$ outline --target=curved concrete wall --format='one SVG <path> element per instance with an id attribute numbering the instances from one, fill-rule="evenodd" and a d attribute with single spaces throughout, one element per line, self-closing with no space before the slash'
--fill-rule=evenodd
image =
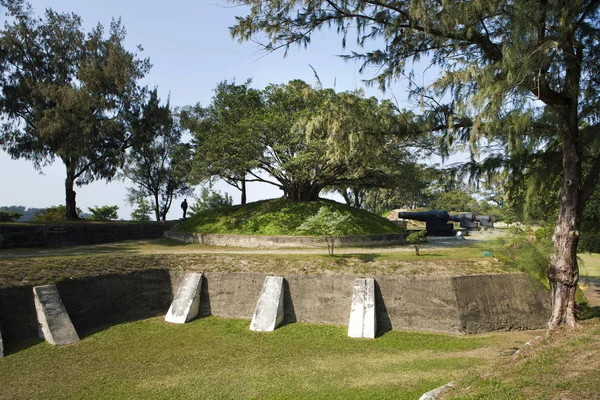
<path id="1" fill-rule="evenodd" d="M 550 294 L 536 280 L 525 274 L 496 275 L 452 277 L 402 276 L 370 276 L 376 280 L 375 295 L 379 335 L 391 329 L 405 329 L 461 333 L 473 333 L 497 330 L 545 328 L 550 314 Z M 165 270 L 152 270 L 124 275 L 111 275 L 59 282 L 57 286 L 66 309 L 77 331 L 83 332 L 124 321 L 165 315 L 183 277 L 183 272 L 169 272 Z M 289 322 L 304 322 L 346 325 L 349 319 L 354 279 L 363 276 L 347 275 L 309 276 L 301 275 L 286 275 L 284 282 L 285 319 Z M 266 275 L 247 273 L 206 273 L 202 283 L 200 316 L 213 315 L 250 320 Z M 31 286 L 0 289 L 0 325 L 4 339 L 35 337 L 38 333 Z"/>
<path id="2" fill-rule="evenodd" d="M 170 231 L 166 231 L 164 236 L 181 242 L 221 246 L 245 247 L 260 248 L 285 248 L 308 247 L 316 247 L 323 248 L 327 247 L 325 242 L 309 236 L 273 236 L 251 235 L 213 234 L 190 233 Z M 384 246 L 403 244 L 408 233 L 400 233 L 396 234 L 389 234 L 335 237 L 335 247 L 361 247 Z"/>

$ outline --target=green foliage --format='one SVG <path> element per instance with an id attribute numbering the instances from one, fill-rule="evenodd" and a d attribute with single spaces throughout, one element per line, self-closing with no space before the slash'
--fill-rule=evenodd
<path id="1" fill-rule="evenodd" d="M 184 222 L 181 226 L 181 231 L 204 233 L 220 233 L 266 235 L 302 235 L 296 229 L 310 217 L 316 214 L 321 207 L 325 206 L 344 214 L 350 214 L 352 218 L 341 235 L 359 235 L 402 232 L 403 230 L 388 220 L 377 215 L 328 200 L 321 200 L 314 202 L 293 202 L 286 199 L 276 199 L 256 202 L 225 208 L 200 212 Z"/>
<path id="2" fill-rule="evenodd" d="M 581 227 L 581 235 L 579 241 L 579 250 L 585 252 L 600 253 L 600 190 L 597 188 L 586 205 L 583 213 Z"/>
<path id="3" fill-rule="evenodd" d="M 9 211 L 0 210 L 0 222 L 14 222 L 19 219 L 23 216 L 23 214 L 13 211 L 7 212 Z"/>
<path id="4" fill-rule="evenodd" d="M 333 255 L 334 251 L 335 237 L 343 235 L 343 233 L 349 230 L 351 218 L 349 214 L 344 214 L 334 209 L 324 206 L 318 210 L 317 214 L 309 217 L 297 228 L 297 232 L 304 235 L 310 235 L 323 238 L 327 243 L 329 255 Z"/>
<path id="5" fill-rule="evenodd" d="M 118 219 L 117 211 L 119 207 L 117 205 L 111 206 L 106 205 L 99 207 L 96 206 L 87 208 L 91 214 L 91 219 L 94 220 L 105 221 L 114 220 Z"/>
<path id="6" fill-rule="evenodd" d="M 458 190 L 451 190 L 453 191 L 442 192 L 434 194 L 434 197 L 430 203 L 430 207 L 433 209 L 457 212 L 473 212 L 477 205 L 477 201 L 466 192 Z"/>
<path id="7" fill-rule="evenodd" d="M 195 152 L 194 169 L 199 176 L 216 175 L 239 188 L 241 180 L 264 182 L 279 187 L 291 201 L 316 201 L 322 189 L 356 185 L 382 187 L 392 184 L 393 177 L 401 175 L 406 179 L 408 175 L 402 167 L 417 160 L 416 128 L 409 126 L 414 116 L 407 112 L 401 112 L 389 101 L 380 102 L 374 98 L 365 98 L 359 93 L 337 93 L 331 89 L 315 89 L 299 79 L 286 84 L 270 85 L 261 91 L 248 88 L 249 82 L 239 85 L 222 82 L 217 88 L 211 104 L 207 109 L 199 105 L 184 108 L 180 114 L 183 126 L 189 129 L 194 137 Z M 410 152 L 407 148 L 409 144 L 413 147 Z"/>
<path id="8" fill-rule="evenodd" d="M 417 231 L 419 232 L 414 232 L 407 236 L 406 241 L 414 246 L 415 250 L 417 256 L 420 256 L 420 247 L 422 244 L 427 242 L 427 240 L 426 231 Z"/>
<path id="9" fill-rule="evenodd" d="M 153 212 L 153 208 L 145 197 L 143 197 L 136 200 L 135 204 L 137 204 L 136 208 L 131 214 L 131 220 L 141 222 L 149 222 L 151 219 L 149 215 Z"/>
<path id="10" fill-rule="evenodd" d="M 128 199 L 130 203 L 139 203 L 141 198 L 151 197 L 156 221 L 165 220 L 174 198 L 188 195 L 193 193 L 189 176 L 191 154 L 189 145 L 181 142 L 181 130 L 175 120 L 169 103 L 162 106 L 156 89 L 149 93 L 147 99 L 136 109 L 133 117 L 132 128 L 136 136 L 150 139 L 134 143 L 127 157 L 127 161 L 123 168 L 123 175 L 133 182 L 137 187 L 128 188 Z"/>
<path id="11" fill-rule="evenodd" d="M 2 51 L 0 55 L 0 85 L 3 89 L 0 98 L 0 112 L 2 116 L 2 128 L 0 136 L 0 146 L 13 157 L 31 160 L 38 169 L 59 158 L 66 167 L 66 216 L 70 219 L 77 219 L 74 184 L 85 185 L 97 179 L 111 179 L 122 161 L 123 150 L 132 144 L 134 137 L 128 130 L 128 119 L 131 103 L 136 101 L 137 83 L 150 69 L 150 63 L 124 48 L 126 31 L 119 20 L 113 20 L 107 32 L 100 23 L 87 34 L 83 29 L 81 18 L 73 13 L 58 13 L 49 8 L 41 19 L 35 16 L 30 5 L 19 0 L 7 1 L 3 4 L 8 6 L 8 18 L 2 34 Z"/>
<path id="12" fill-rule="evenodd" d="M 196 198 L 196 202 L 190 206 L 190 210 L 188 212 L 191 217 L 201 212 L 210 210 L 214 210 L 231 207 L 233 204 L 233 198 L 226 193 L 222 193 L 219 191 L 214 191 L 206 187 L 202 187 L 200 198 Z"/>
<path id="13" fill-rule="evenodd" d="M 244 84 L 238 85 L 224 81 L 218 84 L 211 103 L 207 108 L 200 105 L 184 107 L 180 112 L 180 119 L 183 127 L 191 131 L 193 135 L 194 157 L 190 172 L 196 181 L 201 181 L 217 177 L 242 191 L 242 198 L 245 199 L 245 187 L 243 182 L 248 172 L 255 168 L 262 149 L 258 145 L 255 128 L 255 123 L 261 110 L 262 105 L 259 91 L 254 89 L 250 88 L 251 80 L 247 80 Z"/>
<path id="14" fill-rule="evenodd" d="M 52 206 L 35 213 L 33 220 L 42 222 L 46 222 L 59 221 L 66 220 L 66 205 L 59 205 L 57 206 Z M 83 215 L 81 209 L 77 208 L 77 215 L 79 216 Z"/>
<path id="15" fill-rule="evenodd" d="M 31 221 L 33 218 L 35 213 L 43 210 L 39 208 L 34 208 L 22 206 L 16 206 L 6 206 L 0 207 L 0 210 L 10 213 L 15 212 L 23 215 L 19 218 L 19 222 Z"/>
<path id="16" fill-rule="evenodd" d="M 511 227 L 507 238 L 500 239 L 494 252 L 496 258 L 507 265 L 533 276 L 548 288 L 548 280 L 546 274 L 553 249 L 551 228 L 542 228 L 540 233 L 527 232 L 519 227 Z"/>

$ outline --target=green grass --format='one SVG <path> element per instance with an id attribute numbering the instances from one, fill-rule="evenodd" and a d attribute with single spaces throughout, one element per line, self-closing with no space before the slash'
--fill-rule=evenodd
<path id="1" fill-rule="evenodd" d="M 455 379 L 464 378 L 482 368 L 489 368 L 495 361 L 507 357 L 515 347 L 532 337 L 532 332 L 503 333 L 464 337 L 429 333 L 391 331 L 376 340 L 351 339 L 346 337 L 346 327 L 299 324 L 286 325 L 268 333 L 249 332 L 247 321 L 208 317 L 183 325 L 166 324 L 158 318 L 122 324 L 84 337 L 78 344 L 58 348 L 38 341 L 7 343 L 8 356 L 0 360 L 0 399 L 68 399 L 79 398 L 102 399 L 263 399 L 416 399 L 424 392 Z"/>
<path id="2" fill-rule="evenodd" d="M 597 399 L 600 393 L 600 357 L 598 357 L 600 349 L 600 320 L 583 321 L 580 329 L 568 331 L 558 331 L 550 337 L 542 339 L 514 360 L 506 361 L 489 372 L 459 382 L 459 387 L 451 392 L 446 398 L 459 399 L 492 399 L 496 400 L 541 399 Z"/>
<path id="3" fill-rule="evenodd" d="M 600 254 L 592 253 L 584 253 L 582 254 L 578 254 L 578 256 L 582 262 L 579 263 L 580 275 L 585 276 L 591 277 L 600 278 Z"/>
<path id="4" fill-rule="evenodd" d="M 199 213 L 185 221 L 178 229 L 185 232 L 259 235 L 300 235 L 296 229 L 309 217 L 316 214 L 323 205 L 343 213 L 351 215 L 351 222 L 345 235 L 359 235 L 393 233 L 402 232 L 401 228 L 381 216 L 357 209 L 329 200 L 321 200 L 314 202 L 293 202 L 282 199 L 267 200 L 215 210 L 210 210 Z"/>

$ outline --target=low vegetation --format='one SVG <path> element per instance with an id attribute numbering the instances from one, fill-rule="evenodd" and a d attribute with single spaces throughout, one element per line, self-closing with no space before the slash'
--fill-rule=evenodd
<path id="1" fill-rule="evenodd" d="M 7 357 L 0 360 L 2 390 L 0 398 L 15 399 L 85 398 L 104 399 L 188 399 L 259 399 L 416 399 L 424 392 L 452 380 L 465 379 L 479 369 L 490 368 L 497 360 L 508 359 L 516 347 L 535 336 L 534 332 L 499 333 L 464 337 L 431 333 L 390 331 L 375 340 L 348 339 L 345 327 L 296 323 L 283 326 L 270 333 L 249 332 L 249 321 L 211 317 L 198 319 L 184 325 L 169 325 L 159 318 L 121 324 L 95 333 L 81 335 L 83 340 L 71 346 L 56 347 L 34 340 L 7 344 Z"/>
<path id="2" fill-rule="evenodd" d="M 344 225 L 344 229 L 338 235 L 359 235 L 393 233 L 402 232 L 401 228 L 386 219 L 363 210 L 357 209 L 329 200 L 322 200 L 311 202 L 292 202 L 282 198 L 278 199 L 261 201 L 231 207 L 200 211 L 181 225 L 180 230 L 187 232 L 233 234 L 270 235 L 302 235 L 303 231 L 298 229 L 307 219 L 317 214 L 321 207 L 325 207 L 333 212 L 338 212 L 344 215 L 349 215 L 350 220 Z"/>
<path id="3" fill-rule="evenodd" d="M 152 269 L 189 270 L 209 272 L 246 272 L 292 274 L 392 274 L 408 276 L 419 275 L 458 275 L 507 273 L 516 272 L 514 268 L 482 255 L 490 247 L 488 243 L 460 243 L 460 247 L 437 246 L 433 243 L 423 245 L 420 258 L 416 256 L 411 247 L 405 246 L 399 249 L 338 249 L 335 256 L 328 256 L 323 249 L 299 250 L 260 250 L 214 247 L 176 242 L 168 239 L 131 241 L 110 244 L 51 248 L 0 250 L 0 287 L 51 283 L 66 279 L 74 279 L 107 274 L 121 274 Z"/>
<path id="4" fill-rule="evenodd" d="M 597 399 L 600 390 L 600 319 L 580 322 L 581 326 L 578 330 L 561 330 L 548 337 L 540 337 L 534 341 L 515 357 L 508 358 L 488 372 L 460 381 L 459 386 L 445 397 L 449 399 L 483 399 L 506 400 L 531 399 Z"/>

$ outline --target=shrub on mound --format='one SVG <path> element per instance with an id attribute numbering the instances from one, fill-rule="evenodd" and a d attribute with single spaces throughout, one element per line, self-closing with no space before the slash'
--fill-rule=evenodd
<path id="1" fill-rule="evenodd" d="M 179 230 L 185 232 L 260 235 L 290 235 L 297 236 L 302 234 L 298 229 L 308 218 L 317 214 L 320 208 L 324 206 L 349 216 L 350 220 L 345 226 L 344 235 L 360 235 L 394 233 L 403 232 L 403 229 L 388 220 L 370 212 L 353 208 L 346 205 L 329 200 L 321 200 L 313 202 L 294 202 L 281 198 L 279 199 L 267 200 L 219 209 L 200 212 L 187 220 L 180 226 Z"/>

